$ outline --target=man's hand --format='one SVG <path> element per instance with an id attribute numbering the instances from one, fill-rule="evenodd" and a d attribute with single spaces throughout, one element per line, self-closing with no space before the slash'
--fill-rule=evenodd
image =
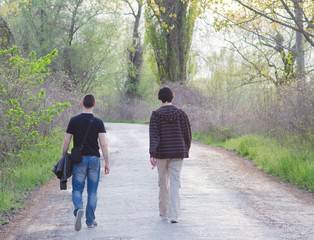
<path id="1" fill-rule="evenodd" d="M 109 174 L 110 170 L 110 169 L 109 165 L 106 164 L 104 168 L 104 170 L 105 174 Z"/>
<path id="2" fill-rule="evenodd" d="M 151 157 L 150 160 L 151 163 L 153 167 L 152 168 L 153 170 L 155 166 L 156 168 L 157 160 L 155 158 Z"/>

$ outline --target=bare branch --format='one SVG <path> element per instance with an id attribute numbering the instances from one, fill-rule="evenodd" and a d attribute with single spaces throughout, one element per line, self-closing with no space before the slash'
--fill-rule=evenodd
<path id="1" fill-rule="evenodd" d="M 314 42 L 310 37 L 314 38 L 314 35 L 307 32 L 303 29 L 301 28 L 297 28 L 293 26 L 278 20 L 273 18 L 262 12 L 255 9 L 239 0 L 234 0 L 244 7 L 265 18 L 273 22 L 275 22 L 279 24 L 294 30 L 294 31 L 301 32 L 309 43 L 313 46 L 314 46 Z M 282 2 L 283 2 L 283 0 L 279 0 Z M 286 8 L 285 9 L 288 11 Z M 291 13 L 290 9 L 289 10 Z M 296 23 L 297 25 L 297 22 Z"/>
<path id="2" fill-rule="evenodd" d="M 247 28 L 246 28 L 241 24 L 240 24 L 236 26 L 240 27 L 239 28 L 243 30 L 253 34 L 257 36 L 267 42 L 273 42 L 275 43 L 274 39 L 266 37 L 262 35 L 255 31 L 255 32 Z M 280 47 L 282 47 L 290 51 L 295 52 L 296 50 L 290 47 L 285 47 L 287 46 L 280 45 Z M 218 14 L 222 17 L 223 17 L 234 24 L 238 24 L 236 23 L 231 19 L 230 19 L 225 16 Z M 204 21 L 204 22 L 209 25 L 211 24 L 207 22 L 205 18 Z"/>
<path id="3" fill-rule="evenodd" d="M 132 12 L 132 14 L 136 19 L 136 15 L 134 10 L 130 2 L 128 1 L 130 0 L 122 0 L 122 1 L 127 3 Z"/>

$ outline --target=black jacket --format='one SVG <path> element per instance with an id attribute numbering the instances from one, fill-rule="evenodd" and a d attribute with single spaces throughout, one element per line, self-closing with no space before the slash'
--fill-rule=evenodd
<path id="1" fill-rule="evenodd" d="M 52 169 L 52 170 L 57 177 L 59 180 L 60 178 L 60 189 L 62 190 L 66 190 L 67 188 L 67 179 L 72 176 L 73 165 L 70 160 L 69 158 L 69 154 L 67 152 L 58 162 Z"/>

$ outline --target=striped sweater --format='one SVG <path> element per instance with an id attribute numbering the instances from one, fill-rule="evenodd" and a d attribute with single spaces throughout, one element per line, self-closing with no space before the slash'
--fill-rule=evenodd
<path id="1" fill-rule="evenodd" d="M 150 120 L 149 128 L 150 144 L 149 152 L 151 157 L 160 159 L 175 158 L 189 158 L 189 151 L 191 144 L 191 134 L 190 123 L 188 118 L 184 111 L 180 109 L 173 105 L 164 105 L 155 111 L 153 111 Z"/>

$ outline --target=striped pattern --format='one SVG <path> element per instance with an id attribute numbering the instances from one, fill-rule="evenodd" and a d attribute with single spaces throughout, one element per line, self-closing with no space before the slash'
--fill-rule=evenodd
<path id="1" fill-rule="evenodd" d="M 189 151 L 191 144 L 191 132 L 189 120 L 187 116 L 184 111 L 172 105 L 161 106 L 158 110 L 152 112 L 150 120 L 149 130 L 150 138 L 150 150 L 149 148 L 150 156 L 159 159 L 176 158 L 189 158 Z"/>

